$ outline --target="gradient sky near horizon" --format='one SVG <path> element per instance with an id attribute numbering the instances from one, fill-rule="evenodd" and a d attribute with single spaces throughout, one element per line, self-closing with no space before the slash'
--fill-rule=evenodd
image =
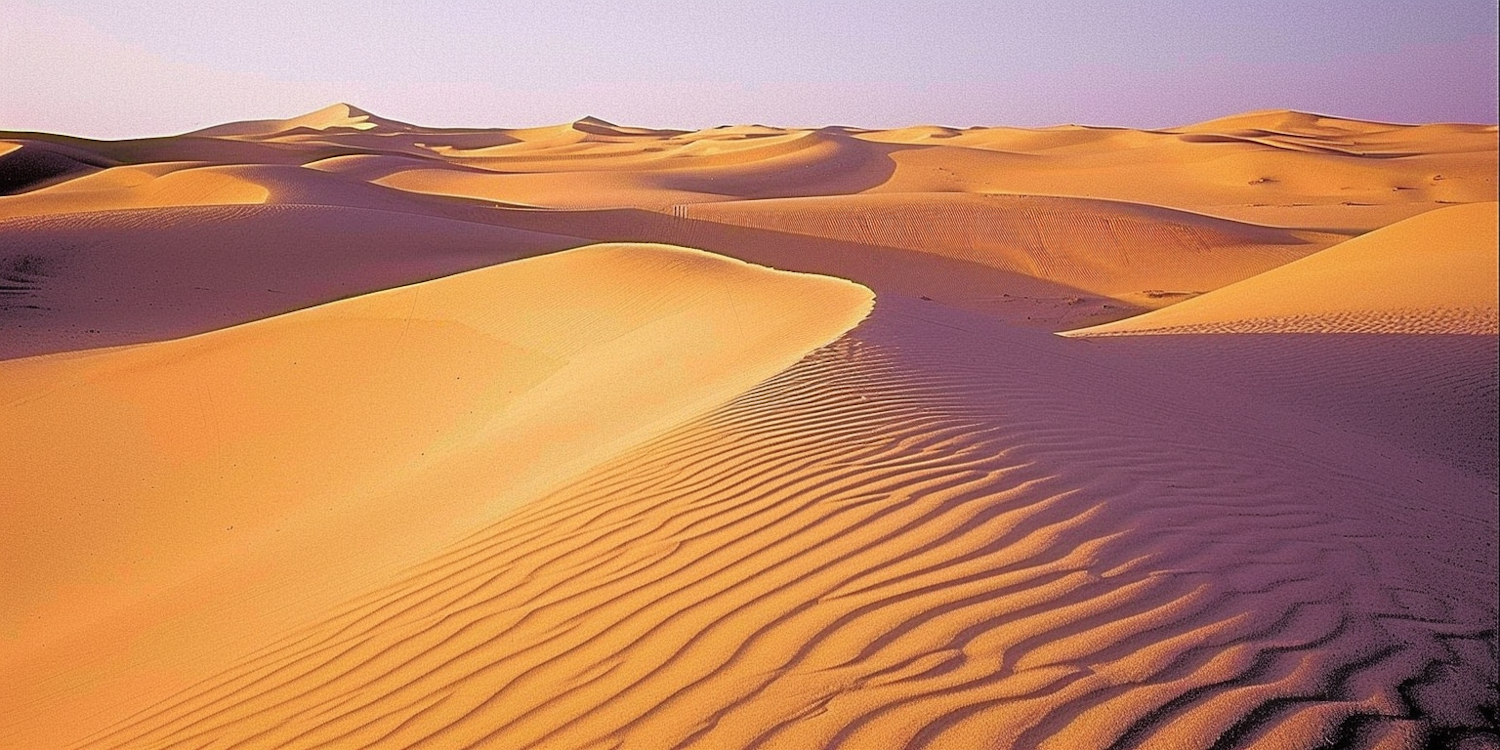
<path id="1" fill-rule="evenodd" d="M 1497 121 L 1497 3 L 1493 0 L 1161 0 L 1123 4 L 1083 0 L 993 0 L 695 3 L 631 0 L 528 2 L 364 0 L 0 0 L 0 130 L 34 130 L 106 138 L 164 135 L 234 120 L 289 117 L 343 100 L 395 119 L 435 126 L 519 127 L 568 121 L 587 115 L 638 126 L 694 128 L 733 123 L 891 127 L 913 124 L 1044 126 L 1063 122 L 1162 128 L 1254 109 L 1287 108 L 1387 121 Z"/>

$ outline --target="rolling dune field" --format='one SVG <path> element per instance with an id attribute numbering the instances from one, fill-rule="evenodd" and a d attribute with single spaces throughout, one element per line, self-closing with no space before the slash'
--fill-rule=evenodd
<path id="1" fill-rule="evenodd" d="M 619 126 L 597 118 L 527 130 L 425 128 L 341 104 L 291 119 L 231 123 L 163 139 L 104 141 L 0 131 L 0 748 L 269 748 L 1048 748 L 1500 748 L 1499 273 L 1496 127 L 1464 124 L 1393 125 L 1287 111 L 1254 112 L 1176 128 L 781 128 L 744 124 L 692 132 Z"/>

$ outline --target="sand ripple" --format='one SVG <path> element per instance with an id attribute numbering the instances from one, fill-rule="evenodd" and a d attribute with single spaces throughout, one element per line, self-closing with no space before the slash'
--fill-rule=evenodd
<path id="1" fill-rule="evenodd" d="M 1436 465 L 1384 460 L 1364 437 L 1190 393 L 1194 383 L 1132 377 L 1127 362 L 1098 354 L 1098 346 L 990 325 L 976 317 L 890 299 L 860 328 L 716 412 L 593 472 L 215 678 L 92 741 L 88 747 L 918 748 L 1397 747 L 1480 738 L 1495 700 L 1493 559 L 1482 530 L 1495 527 L 1487 483 Z M 1423 541 L 1428 529 L 1451 529 L 1447 539 Z"/>

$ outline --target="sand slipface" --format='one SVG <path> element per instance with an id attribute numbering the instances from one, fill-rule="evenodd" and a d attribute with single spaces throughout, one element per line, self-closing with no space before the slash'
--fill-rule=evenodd
<path id="1" fill-rule="evenodd" d="M 232 123 L 170 138 L 104 142 L 32 133 L 0 133 L 0 748 L 241 748 L 1485 748 L 1498 746 L 1497 391 L 1496 128 L 1485 124 L 1389 125 L 1290 111 L 1254 112 L 1176 128 L 784 128 L 744 124 L 690 132 L 629 127 L 598 118 L 529 129 L 426 128 L 339 104 L 300 117 Z"/>

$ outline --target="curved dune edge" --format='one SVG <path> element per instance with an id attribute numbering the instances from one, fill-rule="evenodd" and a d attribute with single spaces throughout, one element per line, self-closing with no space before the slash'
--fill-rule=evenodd
<path id="1" fill-rule="evenodd" d="M 123 716 L 228 664 L 222 661 L 381 578 L 378 572 L 427 558 L 448 541 L 535 495 L 756 385 L 857 324 L 872 309 L 873 293 L 845 280 L 779 271 L 682 247 L 609 243 L 579 248 L 363 296 L 184 339 L 0 362 L 0 467 L 7 479 L 7 521 L 0 529 L 0 579 L 7 581 L 0 619 L 0 746 L 52 747 L 78 730 L 78 716 Z"/>
<path id="2" fill-rule="evenodd" d="M 1500 331 L 1500 275 L 1495 262 L 1500 249 L 1496 202 L 1451 207 L 1423 214 L 1342 243 L 1321 252 L 1173 306 L 1118 321 L 1063 333 L 1068 336 L 1134 335 L 1188 333 L 1372 333 L 1494 334 Z"/>
<path id="3" fill-rule="evenodd" d="M 1334 737 L 1349 747 L 1419 747 L 1435 733 L 1482 735 L 1494 636 L 1484 592 L 1495 583 L 1486 543 L 1495 526 L 1488 482 L 1382 453 L 1381 444 L 1237 402 L 1110 359 L 1087 360 L 1074 343 L 893 299 L 861 326 L 719 410 L 625 454 L 234 667 L 89 740 L 87 748 L 713 748 L 1310 748 Z"/>

